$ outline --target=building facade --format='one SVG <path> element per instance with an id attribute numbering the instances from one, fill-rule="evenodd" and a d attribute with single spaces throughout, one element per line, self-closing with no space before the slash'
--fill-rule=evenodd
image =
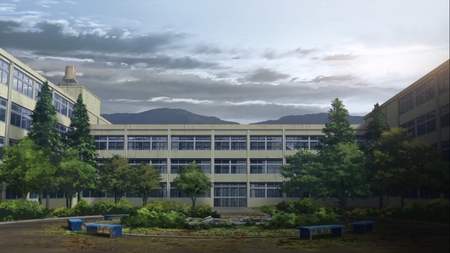
<path id="1" fill-rule="evenodd" d="M 136 165 L 144 162 L 153 165 L 162 175 L 164 187 L 153 195 L 152 200 L 173 200 L 191 203 L 189 199 L 171 185 L 180 168 L 192 162 L 199 164 L 203 171 L 210 176 L 214 186 L 207 194 L 197 199 L 197 204 L 208 204 L 215 207 L 254 207 L 269 204 L 275 204 L 287 199 L 295 199 L 299 197 L 287 195 L 280 190 L 283 179 L 280 174 L 282 165 L 286 164 L 285 155 L 294 155 L 299 149 L 316 151 L 324 125 L 317 124 L 291 125 L 286 124 L 250 125 L 209 125 L 205 124 L 173 125 L 122 125 L 112 124 L 100 115 L 100 99 L 84 87 L 72 84 L 77 83 L 73 72 L 68 73 L 68 69 L 74 71 L 74 67 L 66 68 L 66 75 L 61 84 L 56 85 L 49 82 L 52 91 L 59 124 L 58 131 L 64 134 L 70 124 L 71 113 L 77 97 L 81 94 L 88 110 L 91 126 L 91 132 L 94 136 L 100 164 L 107 158 L 117 154 L 128 158 L 131 165 Z M 31 125 L 31 113 L 36 104 L 38 92 L 45 78 L 0 48 L 0 147 L 11 144 L 25 136 Z M 388 121 L 391 126 L 404 124 L 422 115 L 408 117 L 397 115 L 393 104 L 400 103 L 392 99 L 382 105 Z M 63 193 L 52 193 L 43 201 L 49 209 L 65 205 Z M 82 194 L 90 204 L 106 199 L 112 199 L 107 194 L 86 189 Z M 348 201 L 350 206 L 378 206 L 378 199 Z M 3 185 L 1 199 L 14 199 L 20 197 Z M 441 69 L 433 71 L 433 85 L 439 85 L 443 75 Z M 135 205 L 141 205 L 141 198 L 128 194 L 125 198 Z M 419 109 L 426 117 L 433 109 L 429 108 L 430 101 L 426 100 L 423 107 L 428 109 Z M 440 133 L 437 138 L 448 141 L 448 92 L 447 94 L 447 135 Z M 359 137 L 365 132 L 364 125 L 352 125 Z M 441 107 L 445 105 L 444 98 L 437 95 L 433 101 Z M 395 206 L 399 206 L 399 198 L 390 198 L 385 202 Z M 441 111 L 437 113 L 435 108 L 435 118 L 444 115 Z M 431 138 L 432 132 L 427 132 L 423 138 Z M 448 91 L 448 60 L 447 63 L 447 78 L 445 83 Z M 444 122 L 441 118 L 436 123 L 436 128 Z M 437 147 L 441 148 L 446 145 L 436 141 Z M 27 197 L 33 199 L 38 196 L 32 193 Z M 328 203 L 329 201 L 316 200 L 316 203 Z M 426 82 L 427 78 L 422 78 L 420 83 Z M 371 120 L 369 114 L 365 120 Z M 412 114 L 406 110 L 405 115 Z M 76 203 L 75 196 L 72 202 Z"/>

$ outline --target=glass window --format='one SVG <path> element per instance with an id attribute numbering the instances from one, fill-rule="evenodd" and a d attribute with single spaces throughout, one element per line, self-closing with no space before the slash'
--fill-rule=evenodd
<path id="1" fill-rule="evenodd" d="M 1 59 L 0 60 L 0 82 L 1 84 L 8 85 L 9 72 L 10 64 L 5 61 Z"/>
<path id="2" fill-rule="evenodd" d="M 247 174 L 247 169 L 246 160 L 241 160 L 221 159 L 216 159 L 214 163 L 214 168 L 215 174 Z"/>
<path id="3" fill-rule="evenodd" d="M 172 136 L 171 139 L 171 149 L 174 150 L 211 150 L 211 137 L 209 136 Z"/>
<path id="4" fill-rule="evenodd" d="M 32 119 L 31 120 L 32 111 L 18 105 L 14 103 L 12 103 L 11 108 L 11 120 L 10 124 L 20 128 L 26 129 L 26 130 L 30 129 L 31 125 Z"/>
<path id="5" fill-rule="evenodd" d="M 128 136 L 128 145 L 127 149 L 130 150 L 167 150 L 167 136 Z"/>
<path id="6" fill-rule="evenodd" d="M 450 113 L 450 109 L 449 104 L 447 104 L 441 107 L 440 108 L 440 126 L 441 128 L 448 127 L 449 125 Z"/>
<path id="7" fill-rule="evenodd" d="M 96 150 L 124 150 L 124 143 L 123 136 L 94 136 Z"/>
<path id="8" fill-rule="evenodd" d="M 55 92 L 54 95 L 54 104 L 56 111 L 62 114 L 63 115 L 67 116 L 68 108 L 68 100 L 67 100 Z"/>
<path id="9" fill-rule="evenodd" d="M 182 168 L 186 167 L 191 163 L 196 163 L 200 168 L 203 173 L 207 174 L 211 174 L 211 161 L 207 159 L 171 159 L 171 174 L 177 174 L 180 168 Z"/>
<path id="10" fill-rule="evenodd" d="M 450 69 L 447 68 L 447 69 L 442 72 L 438 74 L 438 78 L 439 94 L 441 94 L 449 91 L 449 75 Z"/>
<path id="11" fill-rule="evenodd" d="M 7 104 L 7 100 L 1 97 L 0 98 L 0 121 L 6 122 L 6 118 Z"/>
<path id="12" fill-rule="evenodd" d="M 410 91 L 399 99 L 399 114 L 402 114 L 414 109 L 414 91 Z"/>
<path id="13" fill-rule="evenodd" d="M 34 81 L 32 78 L 25 74 L 21 71 L 15 68 L 14 70 L 13 83 L 13 89 L 26 96 L 31 98 L 33 97 Z"/>
<path id="14" fill-rule="evenodd" d="M 253 198 L 282 198 L 283 196 L 282 197 L 281 183 L 251 183 L 250 186 L 250 197 Z"/>
<path id="15" fill-rule="evenodd" d="M 139 165 L 143 163 L 147 164 L 152 165 L 155 170 L 156 170 L 161 174 L 167 174 L 167 160 L 165 159 L 141 159 L 137 158 L 139 159 L 129 159 L 129 164 L 133 166 Z"/>

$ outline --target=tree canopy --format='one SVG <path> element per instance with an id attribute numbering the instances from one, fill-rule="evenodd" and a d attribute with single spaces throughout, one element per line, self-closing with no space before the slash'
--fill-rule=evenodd
<path id="1" fill-rule="evenodd" d="M 117 155 L 115 155 L 110 158 L 105 159 L 103 165 L 99 166 L 98 183 L 99 189 L 110 194 L 114 195 L 115 202 L 119 201 L 125 194 L 133 191 L 133 174 L 127 158 Z"/>
<path id="2" fill-rule="evenodd" d="M 160 174 L 152 165 L 142 163 L 136 166 L 132 166 L 133 176 L 133 192 L 137 194 L 141 197 L 143 202 L 143 207 L 147 202 L 148 198 L 150 197 L 152 193 L 160 189 L 162 185 L 160 182 L 162 178 Z"/>
<path id="3" fill-rule="evenodd" d="M 332 108 L 328 110 L 329 118 L 328 116 L 329 121 L 325 126 L 322 131 L 325 136 L 321 138 L 321 142 L 325 145 L 334 145 L 340 143 L 347 143 L 355 141 L 355 130 L 351 126 L 348 120 L 349 114 L 343 103 L 340 99 L 336 98 L 331 104 Z"/>
<path id="4" fill-rule="evenodd" d="M 184 193 L 191 198 L 192 202 L 192 207 L 195 207 L 196 198 L 201 195 L 205 194 L 212 186 L 211 180 L 210 180 L 209 176 L 202 172 L 198 164 L 194 163 L 190 163 L 186 168 L 181 168 L 178 175 L 173 182 L 174 186 L 176 186 L 179 191 Z"/>

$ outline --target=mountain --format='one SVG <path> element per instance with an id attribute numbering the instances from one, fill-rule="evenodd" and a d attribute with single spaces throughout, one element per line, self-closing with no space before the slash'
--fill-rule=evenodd
<path id="1" fill-rule="evenodd" d="M 102 114 L 103 117 L 109 121 L 114 124 L 240 124 L 236 122 L 225 121 L 220 119 L 216 117 L 212 117 L 195 114 L 185 110 L 179 109 L 159 108 L 138 113 L 122 113 L 106 114 Z"/>
<path id="2" fill-rule="evenodd" d="M 324 124 L 328 122 L 328 113 L 317 113 L 317 114 L 295 115 L 284 116 L 277 120 L 270 120 L 261 122 L 253 123 L 251 124 Z M 348 119 L 351 125 L 352 124 L 365 124 L 363 116 L 349 116 Z"/>

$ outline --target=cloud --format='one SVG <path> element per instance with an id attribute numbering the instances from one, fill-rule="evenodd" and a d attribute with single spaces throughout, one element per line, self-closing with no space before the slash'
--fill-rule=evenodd
<path id="1" fill-rule="evenodd" d="M 299 48 L 292 50 L 286 51 L 281 53 L 274 50 L 269 49 L 264 52 L 262 56 L 266 59 L 269 60 L 279 59 L 287 57 L 302 57 L 306 55 L 318 51 L 315 49 L 302 49 L 300 46 Z"/>
<path id="2" fill-rule="evenodd" d="M 328 55 L 322 58 L 322 60 L 327 61 L 344 61 L 353 60 L 359 57 L 351 54 L 336 54 L 334 55 Z"/>
<path id="3" fill-rule="evenodd" d="M 307 82 L 318 83 L 322 83 L 327 82 L 331 83 L 342 82 L 353 82 L 361 80 L 357 77 L 353 75 L 334 75 L 332 76 L 318 76 L 315 78 Z"/>
<path id="4" fill-rule="evenodd" d="M 263 68 L 259 68 L 245 78 L 246 81 L 255 82 L 273 82 L 279 80 L 284 79 L 289 77 L 289 75 L 277 72 L 277 71 L 272 70 Z"/>

